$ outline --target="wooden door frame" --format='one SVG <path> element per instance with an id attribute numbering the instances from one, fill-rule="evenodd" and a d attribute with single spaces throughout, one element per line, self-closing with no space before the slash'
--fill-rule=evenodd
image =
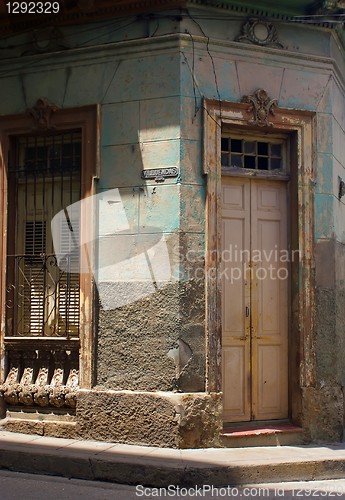
<path id="1" fill-rule="evenodd" d="M 2 270 L 0 274 L 0 315 L 1 319 L 0 350 L 0 378 L 4 381 L 5 371 L 5 310 L 6 276 L 7 235 L 11 228 L 7 228 L 8 202 L 8 177 L 7 173 L 12 141 L 16 136 L 77 129 L 81 129 L 82 141 L 81 199 L 91 197 L 95 192 L 95 179 L 99 173 L 99 155 L 100 113 L 98 104 L 78 108 L 60 109 L 42 98 L 38 100 L 36 106 L 24 114 L 1 116 L 0 121 L 0 228 L 2 237 L 0 244 L 0 262 Z M 92 388 L 94 376 L 95 351 L 94 298 L 93 275 L 89 272 L 80 274 L 81 305 L 80 324 L 80 376 L 79 383 L 81 388 Z M 85 203 L 82 210 L 80 232 L 82 241 L 91 241 L 94 233 L 94 224 L 92 203 Z M 89 264 L 93 262 L 93 250 L 90 245 L 90 260 Z M 57 341 L 68 343 L 63 338 Z"/>
<path id="2" fill-rule="evenodd" d="M 253 108 L 246 103 L 236 103 L 204 99 L 203 104 L 204 135 L 203 140 L 203 172 L 206 177 L 206 215 L 205 228 L 206 238 L 205 278 L 206 318 L 205 324 L 206 334 L 206 391 L 219 393 L 222 391 L 221 342 L 222 331 L 221 316 L 221 277 L 219 272 L 221 252 L 221 141 L 222 125 L 233 126 L 237 132 L 241 129 L 245 132 L 280 133 L 289 134 L 291 144 L 290 203 L 288 207 L 291 223 L 291 248 L 299 250 L 301 257 L 299 262 L 293 262 L 291 268 L 291 312 L 289 350 L 289 389 L 290 417 L 294 423 L 302 425 L 302 388 L 315 386 L 316 370 L 314 347 L 315 298 L 314 293 L 315 274 L 314 249 L 314 175 L 315 113 L 285 109 L 277 107 L 273 116 L 269 115 L 270 125 L 253 125 Z"/>

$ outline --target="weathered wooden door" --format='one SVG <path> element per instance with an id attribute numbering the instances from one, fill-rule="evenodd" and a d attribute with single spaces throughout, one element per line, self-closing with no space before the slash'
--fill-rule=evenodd
<path id="1" fill-rule="evenodd" d="M 222 336 L 224 421 L 229 422 L 257 420 L 279 419 L 288 417 L 288 292 L 289 288 L 288 269 L 287 187 L 285 182 L 222 176 Z"/>

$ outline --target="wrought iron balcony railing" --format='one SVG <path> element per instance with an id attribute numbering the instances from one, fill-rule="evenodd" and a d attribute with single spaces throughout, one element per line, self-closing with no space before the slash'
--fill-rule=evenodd
<path id="1" fill-rule="evenodd" d="M 7 259 L 7 285 L 6 308 L 6 336 L 13 337 L 60 337 L 69 338 L 78 337 L 79 333 L 80 299 L 78 274 L 69 272 L 71 265 L 75 263 L 69 255 L 57 258 L 55 254 L 42 254 L 40 255 L 9 255 Z"/>

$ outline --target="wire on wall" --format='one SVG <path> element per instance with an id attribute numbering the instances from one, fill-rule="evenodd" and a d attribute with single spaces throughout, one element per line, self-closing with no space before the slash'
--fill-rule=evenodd
<path id="1" fill-rule="evenodd" d="M 72 68 L 68 67 L 66 69 L 66 77 L 64 91 L 62 103 L 62 109 L 64 106 L 64 104 L 67 91 L 69 81 L 71 74 L 71 69 Z"/>
<path id="2" fill-rule="evenodd" d="M 28 108 L 27 98 L 26 94 L 24 82 L 24 75 L 22 74 L 20 74 L 19 77 L 21 85 L 21 88 L 23 96 L 25 107 L 27 110 Z"/>
<path id="3" fill-rule="evenodd" d="M 202 34 L 206 39 L 206 50 L 211 60 L 214 77 L 217 95 L 218 101 L 219 101 L 220 113 L 220 118 L 222 121 L 222 113 L 221 98 L 219 89 L 218 82 L 215 65 L 213 57 L 209 49 L 210 37 L 206 35 L 206 34 L 201 26 L 194 18 L 187 9 L 187 14 L 190 19 L 197 25 Z"/>
<path id="4" fill-rule="evenodd" d="M 20 64 L 15 68 L 12 69 L 15 74 L 23 70 L 34 68 L 38 64 L 50 58 L 54 55 L 54 52 L 46 52 L 40 56 L 34 55 L 29 56 L 30 58 L 34 57 L 34 60 L 31 60 L 24 64 Z M 68 49 L 64 49 L 63 52 L 67 53 L 68 51 L 73 50 L 80 48 L 86 47 L 89 43 L 100 39 L 106 35 L 103 32 L 102 34 L 87 40 L 81 44 L 75 47 Z M 110 33 L 114 33 L 131 25 L 137 22 L 137 17 L 130 22 L 126 24 L 119 27 Z M 8 70 L 4 70 L 3 72 L 0 72 L 0 77 L 6 76 L 10 76 Z M 108 42 L 101 44 L 105 46 L 113 44 L 115 42 L 111 41 L 112 42 Z M 18 64 L 22 56 L 20 56 L 13 60 L 18 60 Z"/>
<path id="5" fill-rule="evenodd" d="M 114 79 L 119 68 L 121 64 L 122 60 L 119 60 L 114 70 L 111 78 L 104 94 L 102 100 L 101 98 L 100 104 L 103 104 L 105 98 Z"/>
<path id="6" fill-rule="evenodd" d="M 195 78 L 195 48 L 193 35 L 188 31 L 185 32 L 190 36 L 192 44 L 192 67 L 191 69 L 188 60 L 186 56 L 182 51 L 182 53 L 185 59 L 185 61 L 190 71 L 192 78 L 193 85 L 194 107 L 194 115 L 192 120 L 192 124 L 199 110 L 199 108 L 197 102 L 196 90 L 197 84 Z M 200 90 L 198 88 L 199 92 L 200 96 L 201 96 Z"/>

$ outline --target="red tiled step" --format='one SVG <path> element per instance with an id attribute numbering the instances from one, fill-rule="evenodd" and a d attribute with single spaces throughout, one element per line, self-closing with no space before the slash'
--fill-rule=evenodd
<path id="1" fill-rule="evenodd" d="M 271 446 L 275 446 L 299 444 L 303 443 L 303 428 L 290 424 L 267 424 L 263 424 L 262 426 L 256 425 L 241 426 L 233 427 L 225 426 L 221 438 L 223 446 L 228 447 L 238 447 Z"/>
<path id="2" fill-rule="evenodd" d="M 280 433 L 286 433 L 303 432 L 303 428 L 290 424 L 282 424 L 280 425 L 266 425 L 262 427 L 255 426 L 239 427 L 225 427 L 223 431 L 223 435 L 240 436 L 260 435 Z"/>

